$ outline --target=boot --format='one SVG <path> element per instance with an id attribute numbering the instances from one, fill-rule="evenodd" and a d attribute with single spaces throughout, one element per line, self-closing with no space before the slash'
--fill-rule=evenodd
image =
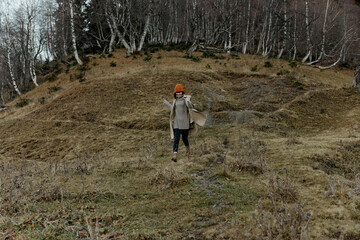
<path id="1" fill-rule="evenodd" d="M 186 155 L 189 159 L 191 153 L 190 150 L 190 146 L 187 146 L 186 149 Z"/>
<path id="2" fill-rule="evenodd" d="M 173 156 L 171 160 L 175 162 L 177 162 L 177 154 L 179 153 L 174 152 Z"/>

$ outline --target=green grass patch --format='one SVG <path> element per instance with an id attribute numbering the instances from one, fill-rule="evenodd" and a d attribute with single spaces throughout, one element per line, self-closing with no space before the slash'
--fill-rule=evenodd
<path id="1" fill-rule="evenodd" d="M 265 61 L 264 66 L 265 68 L 269 68 L 273 67 L 272 63 L 269 61 Z"/>
<path id="2" fill-rule="evenodd" d="M 25 106 L 29 104 L 30 100 L 26 98 L 20 98 L 20 100 L 16 103 L 16 107 L 19 107 L 20 108 Z"/>
<path id="3" fill-rule="evenodd" d="M 54 92 L 58 91 L 62 88 L 58 86 L 55 86 L 48 88 L 49 95 L 50 94 Z"/>

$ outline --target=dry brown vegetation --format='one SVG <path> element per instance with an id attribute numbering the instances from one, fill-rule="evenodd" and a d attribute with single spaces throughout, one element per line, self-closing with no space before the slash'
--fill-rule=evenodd
<path id="1" fill-rule="evenodd" d="M 85 69 L 74 66 L 60 73 L 55 81 L 48 81 L 23 96 L 29 104 L 19 107 L 20 98 L 8 104 L 5 111 L 0 112 L 0 173 L 1 197 L 0 238 L 15 239 L 74 239 L 78 238 L 125 239 L 358 239 L 360 212 L 359 142 L 360 98 L 355 89 L 346 88 L 352 83 L 352 73 L 345 69 L 321 71 L 299 65 L 286 74 L 277 76 L 279 69 L 288 67 L 288 62 L 246 55 L 216 59 L 202 58 L 198 63 L 183 57 L 184 53 L 171 51 L 158 52 L 162 57 L 143 62 L 144 56 L 126 58 L 124 50 L 117 50 L 112 58 L 93 57 Z M 169 113 L 162 105 L 163 99 L 171 100 L 175 83 L 182 83 L 198 109 L 208 114 L 208 124 L 194 137 L 190 137 L 192 152 L 190 159 L 186 159 L 184 146 L 180 146 L 179 163 L 170 161 L 172 148 L 168 126 Z M 271 61 L 273 68 L 262 67 L 265 61 Z M 255 65 L 259 66 L 256 72 L 250 70 Z M 115 62 L 117 67 L 111 67 L 110 62 Z"/>

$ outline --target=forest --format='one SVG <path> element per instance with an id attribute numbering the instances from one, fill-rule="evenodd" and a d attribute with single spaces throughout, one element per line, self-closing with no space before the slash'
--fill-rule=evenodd
<path id="1" fill-rule="evenodd" d="M 278 58 L 287 59 L 322 69 L 326 69 L 336 66 L 354 68 L 360 62 L 360 0 L 354 0 L 226 0 L 51 0 L 21 0 L 13 2 L 2 1 L 0 15 L 0 90 L 2 104 L 32 89 L 45 80 L 44 76 L 50 71 L 42 64 L 62 60 L 66 63 L 66 57 L 72 54 L 80 66 L 90 54 L 112 53 L 115 48 L 126 48 L 127 55 L 138 54 L 149 46 L 170 46 L 183 49 L 188 57 L 192 57 L 192 53 L 197 50 L 229 53 L 254 54 L 269 58 Z"/>

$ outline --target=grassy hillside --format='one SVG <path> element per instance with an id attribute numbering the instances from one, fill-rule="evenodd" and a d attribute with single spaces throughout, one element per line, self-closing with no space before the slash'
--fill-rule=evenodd
<path id="1" fill-rule="evenodd" d="M 125 51 L 119 50 L 112 55 L 93 56 L 86 66 L 79 67 L 71 60 L 71 66 L 59 64 L 42 85 L 10 103 L 5 111 L 0 112 L 0 170 L 1 194 L 0 237 L 11 239 L 75 239 L 80 238 L 129 239 L 274 239 L 279 235 L 286 239 L 359 239 L 360 199 L 360 184 L 358 156 L 360 152 L 360 98 L 355 89 L 350 89 L 353 73 L 345 69 L 322 71 L 281 60 L 245 55 L 216 55 L 197 53 L 193 59 L 184 58 L 181 52 L 150 49 L 151 55 L 125 58 Z M 186 93 L 191 95 L 196 108 L 208 114 L 207 124 L 189 141 L 193 151 L 190 159 L 186 159 L 184 146 L 180 144 L 180 159 L 178 163 L 171 162 L 172 144 L 169 134 L 169 113 L 162 103 L 164 99 L 171 100 L 174 86 L 178 83 L 183 84 Z"/>

